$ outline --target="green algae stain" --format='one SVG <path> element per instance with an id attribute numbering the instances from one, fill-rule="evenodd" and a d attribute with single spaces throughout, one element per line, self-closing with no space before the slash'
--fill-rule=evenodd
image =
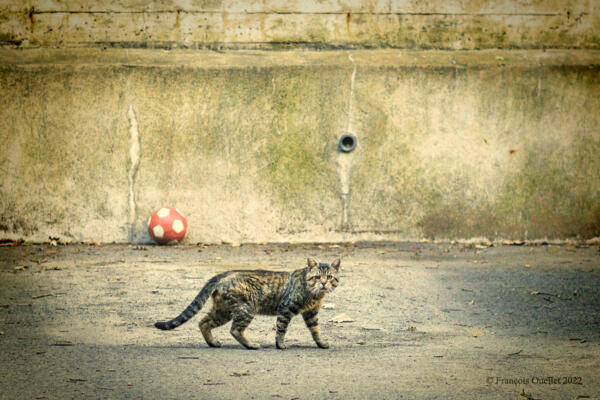
<path id="1" fill-rule="evenodd" d="M 335 164 L 333 160 L 335 153 L 334 125 L 336 118 L 326 111 L 331 107 L 335 107 L 337 95 L 329 96 L 337 79 L 335 75 L 319 80 L 308 76 L 314 72 L 297 70 L 283 73 L 276 77 L 272 97 L 272 109 L 273 117 L 263 156 L 268 162 L 266 177 L 279 198 L 284 204 L 294 203 L 311 196 L 319 197 L 319 193 L 324 194 L 326 198 L 331 198 L 336 190 Z"/>
<path id="2" fill-rule="evenodd" d="M 470 201 L 465 197 L 432 196 L 430 192 L 424 205 L 427 213 L 418 223 L 426 236 L 439 238 L 474 237 L 529 239 L 553 238 L 590 238 L 600 236 L 600 201 L 597 185 L 590 177 L 590 171 L 600 171 L 600 139 L 581 138 L 574 143 L 568 152 L 563 151 L 556 143 L 536 144 L 524 151 L 526 154 L 519 170 L 506 176 L 498 197 L 489 201 Z"/>
<path id="3" fill-rule="evenodd" d="M 271 155 L 272 159 L 269 165 L 268 173 L 269 177 L 278 189 L 277 192 L 282 200 L 286 203 L 298 197 L 300 197 L 308 191 L 312 191 L 311 187 L 317 179 L 321 170 L 326 170 L 327 166 L 319 156 L 315 152 L 314 148 L 306 141 L 304 130 L 300 128 L 299 130 L 294 130 L 288 131 L 280 136 L 273 137 L 268 146 L 268 151 Z"/>
<path id="4" fill-rule="evenodd" d="M 521 169 L 512 176 L 507 178 L 503 193 L 498 202 L 498 211 L 505 222 L 504 229 L 522 236 L 559 238 L 576 237 L 591 238 L 600 234 L 600 200 L 597 189 L 590 177 L 590 171 L 600 171 L 600 140 L 591 138 L 580 138 L 573 143 L 568 153 L 557 150 L 558 145 L 550 143 L 535 146 L 528 151 Z"/>

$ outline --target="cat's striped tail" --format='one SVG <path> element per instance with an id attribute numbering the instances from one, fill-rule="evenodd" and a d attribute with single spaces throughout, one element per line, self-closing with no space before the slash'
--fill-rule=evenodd
<path id="1" fill-rule="evenodd" d="M 191 302 L 181 314 L 175 318 L 168 321 L 159 321 L 154 324 L 156 328 L 163 330 L 171 330 L 181 325 L 186 322 L 199 312 L 204 304 L 214 291 L 221 276 L 215 276 L 209 280 L 192 302 Z"/>

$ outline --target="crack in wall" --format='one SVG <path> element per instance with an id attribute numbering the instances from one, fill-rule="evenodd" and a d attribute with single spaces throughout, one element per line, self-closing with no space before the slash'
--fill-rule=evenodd
<path id="1" fill-rule="evenodd" d="M 353 66 L 353 71 L 351 76 L 350 87 L 349 105 L 348 110 L 348 126 L 347 131 L 352 134 L 353 130 L 353 99 L 355 80 L 357 69 L 355 62 L 351 54 L 349 54 L 348 57 Z"/>
<path id="2" fill-rule="evenodd" d="M 350 229 L 349 205 L 351 189 L 350 179 L 351 175 L 351 167 L 354 154 L 352 153 L 344 153 L 338 150 L 337 165 L 337 170 L 339 178 L 340 188 L 341 207 L 342 207 L 340 227 L 341 231 L 349 231 Z M 348 58 L 352 65 L 353 69 L 350 80 L 350 91 L 348 103 L 348 116 L 347 133 L 353 133 L 354 131 L 353 121 L 354 93 L 355 82 L 357 67 L 351 54 L 349 54 Z"/>
<path id="3" fill-rule="evenodd" d="M 128 176 L 129 190 L 128 202 L 129 206 L 129 217 L 128 221 L 129 235 L 128 239 L 130 243 L 134 241 L 135 231 L 135 224 L 137 217 L 135 195 L 134 187 L 138 170 L 139 169 L 141 148 L 138 124 L 135 112 L 132 104 L 131 103 L 127 112 L 127 116 L 129 123 L 129 157 L 130 155 Z"/>

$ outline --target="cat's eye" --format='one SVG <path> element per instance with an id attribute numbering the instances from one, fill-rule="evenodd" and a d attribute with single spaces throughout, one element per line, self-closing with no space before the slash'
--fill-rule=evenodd
<path id="1" fill-rule="evenodd" d="M 331 275 L 327 275 L 327 279 L 331 279 L 334 277 Z"/>

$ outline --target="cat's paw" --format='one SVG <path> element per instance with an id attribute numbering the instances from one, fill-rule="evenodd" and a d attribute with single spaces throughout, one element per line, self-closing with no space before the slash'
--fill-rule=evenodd
<path id="1" fill-rule="evenodd" d="M 218 348 L 222 347 L 222 343 L 219 341 L 215 341 L 211 342 L 207 342 L 207 344 L 211 347 Z"/>
<path id="2" fill-rule="evenodd" d="M 244 345 L 247 349 L 252 350 L 256 350 L 261 348 L 260 344 L 256 343 L 248 342 L 248 343 Z"/>
<path id="3" fill-rule="evenodd" d="M 330 347 L 329 343 L 321 341 L 322 342 L 317 342 L 317 346 L 320 348 L 324 349 L 328 349 Z"/>
<path id="4" fill-rule="evenodd" d="M 277 349 L 284 350 L 288 349 L 286 345 L 282 343 L 276 342 L 276 345 Z"/>

